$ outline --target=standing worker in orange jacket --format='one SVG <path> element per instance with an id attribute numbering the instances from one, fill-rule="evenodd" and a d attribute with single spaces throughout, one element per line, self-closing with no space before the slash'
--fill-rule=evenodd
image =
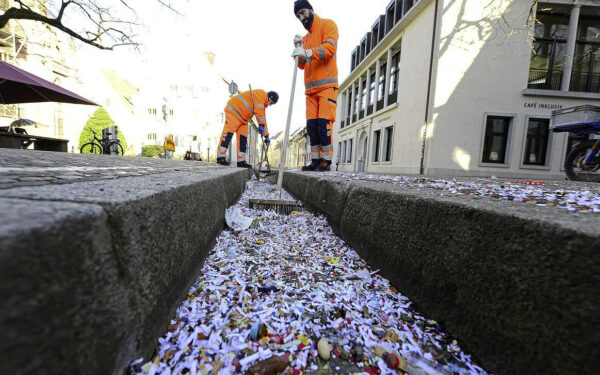
<path id="1" fill-rule="evenodd" d="M 302 168 L 303 171 L 329 171 L 332 162 L 333 150 L 332 130 L 336 115 L 338 90 L 338 75 L 336 54 L 338 38 L 338 30 L 336 25 L 332 20 L 322 19 L 315 14 L 313 8 L 307 0 L 296 0 L 294 6 L 294 13 L 309 33 L 303 37 L 297 35 L 293 43 L 302 42 L 302 47 L 295 48 L 292 57 L 299 57 L 299 68 L 304 70 L 306 101 L 307 131 L 310 139 L 311 149 L 311 164 Z"/>
<path id="2" fill-rule="evenodd" d="M 244 92 L 230 99 L 225 108 L 226 119 L 223 131 L 220 140 L 218 151 L 217 163 L 224 165 L 229 165 L 226 159 L 226 152 L 234 132 L 237 134 L 237 167 L 252 168 L 246 161 L 246 157 L 248 130 L 248 121 L 255 116 L 259 125 L 259 133 L 265 137 L 265 142 L 270 143 L 269 132 L 268 134 L 265 110 L 270 105 L 276 104 L 279 98 L 277 93 L 273 91 L 267 93 L 263 90 L 257 89 Z"/>

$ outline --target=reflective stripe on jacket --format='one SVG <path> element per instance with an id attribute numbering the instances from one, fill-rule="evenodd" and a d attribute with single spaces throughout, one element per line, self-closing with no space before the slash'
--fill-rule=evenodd
<path id="1" fill-rule="evenodd" d="M 231 98 L 226 104 L 225 111 L 233 114 L 243 122 L 248 122 L 252 117 L 256 116 L 256 119 L 259 125 L 263 125 L 265 128 L 265 135 L 268 135 L 267 128 L 266 114 L 265 110 L 269 106 L 268 95 L 264 90 L 258 89 L 253 89 L 255 90 L 242 92 L 242 93 Z"/>
<path id="2" fill-rule="evenodd" d="M 303 45 L 305 49 L 311 49 L 313 53 L 311 62 L 306 62 L 302 57 L 299 61 L 299 68 L 304 70 L 306 95 L 331 87 L 338 88 L 337 50 L 338 36 L 338 30 L 336 25 L 332 20 L 322 19 L 315 14 L 313 24 L 308 33 L 303 39 Z"/>

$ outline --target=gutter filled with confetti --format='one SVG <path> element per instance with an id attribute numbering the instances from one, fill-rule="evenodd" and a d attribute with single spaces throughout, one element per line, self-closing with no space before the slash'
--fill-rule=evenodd
<path id="1" fill-rule="evenodd" d="M 247 230 L 224 230 L 206 261 L 200 275 L 162 337 L 158 340 L 156 352 L 147 363 L 140 358 L 131 364 L 131 374 L 374 374 L 445 375 L 487 374 L 435 321 L 419 315 L 411 302 L 375 270 L 370 269 L 368 265 L 332 231 L 324 217 L 303 211 L 284 216 L 269 212 L 249 209 L 247 203 L 249 198 L 272 199 L 275 195 L 274 186 L 252 180 L 235 208 L 245 217 L 255 219 Z M 286 193 L 282 199 L 294 199 Z"/>

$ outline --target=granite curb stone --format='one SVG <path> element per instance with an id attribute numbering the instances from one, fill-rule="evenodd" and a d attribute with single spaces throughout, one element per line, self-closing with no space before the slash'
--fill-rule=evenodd
<path id="1" fill-rule="evenodd" d="M 155 341 L 160 336 L 201 269 L 203 262 L 223 227 L 225 209 L 238 200 L 250 175 L 248 170 L 181 161 L 166 161 L 161 167 L 141 176 L 107 176 L 103 179 L 7 188 L 2 190 L 0 226 L 0 333 L 0 373 L 43 374 L 73 373 L 90 374 L 123 374 L 133 359 L 152 355 Z M 76 164 L 88 163 L 91 168 L 117 162 L 133 168 L 141 163 L 151 168 L 153 164 L 139 158 L 89 157 L 82 155 L 67 155 L 62 162 L 67 169 Z M 59 156 L 48 152 L 57 163 L 40 167 L 52 168 L 61 163 Z M 5 170 L 14 166 L 3 164 Z"/>
<path id="2" fill-rule="evenodd" d="M 344 177 L 319 176 L 313 173 L 286 172 L 283 183 L 286 190 L 310 208 L 324 213 L 338 234 L 415 303 L 418 309 L 444 324 L 460 341 L 464 348 L 476 355 L 486 369 L 498 374 L 595 374 L 600 365 L 600 238 L 597 232 L 600 219 L 597 215 L 573 213 L 554 207 L 540 207 L 471 196 L 440 197 L 435 191 L 373 182 L 349 181 Z"/>

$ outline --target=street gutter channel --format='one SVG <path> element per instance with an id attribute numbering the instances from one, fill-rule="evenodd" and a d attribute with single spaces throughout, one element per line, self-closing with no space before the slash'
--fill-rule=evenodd
<path id="1" fill-rule="evenodd" d="M 286 216 L 248 208 L 248 198 L 273 199 L 275 192 L 274 186 L 252 180 L 237 205 L 245 216 L 257 218 L 250 229 L 236 233 L 225 229 L 204 264 L 202 271 L 162 337 L 158 340 L 157 351 L 146 363 L 141 357 L 130 365 L 133 374 L 256 374 L 271 365 L 271 375 L 282 371 L 287 374 L 357 373 L 366 374 L 401 374 L 400 368 L 410 374 L 448 375 L 453 374 L 486 374 L 435 321 L 426 318 L 416 312 L 412 303 L 375 270 L 370 269 L 357 253 L 336 236 L 324 217 L 305 211 Z M 285 192 L 284 200 L 292 198 Z"/>

